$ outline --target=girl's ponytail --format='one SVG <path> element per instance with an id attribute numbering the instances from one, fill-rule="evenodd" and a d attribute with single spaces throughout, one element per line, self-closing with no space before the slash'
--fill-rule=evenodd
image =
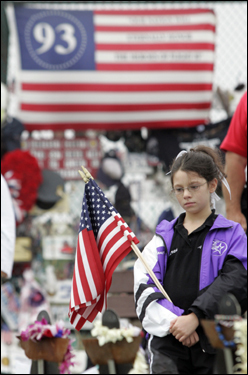
<path id="1" fill-rule="evenodd" d="M 214 163 L 217 167 L 220 173 L 219 174 L 218 179 L 216 175 L 216 177 L 218 180 L 219 181 L 227 177 L 224 170 L 224 165 L 222 159 L 221 153 L 219 150 L 208 147 L 203 145 L 200 145 L 196 147 L 189 150 L 193 152 L 200 152 L 204 153 L 212 158 Z"/>

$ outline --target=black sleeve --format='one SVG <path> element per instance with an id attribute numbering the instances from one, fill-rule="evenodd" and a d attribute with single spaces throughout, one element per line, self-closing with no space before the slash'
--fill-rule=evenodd
<path id="1" fill-rule="evenodd" d="M 219 302 L 223 296 L 227 293 L 231 293 L 236 297 L 238 301 L 241 306 L 242 314 L 246 311 L 247 307 L 247 272 L 240 260 L 233 256 L 227 256 L 227 257 L 219 274 L 211 285 L 208 286 L 197 298 L 193 303 L 189 309 L 189 312 L 193 312 L 197 315 L 198 319 L 214 319 L 214 315 L 218 314 L 218 308 Z"/>

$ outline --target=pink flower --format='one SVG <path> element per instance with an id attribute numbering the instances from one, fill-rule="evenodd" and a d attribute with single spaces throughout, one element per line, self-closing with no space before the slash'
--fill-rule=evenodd
<path id="1" fill-rule="evenodd" d="M 67 338 L 71 333 L 69 329 L 65 329 L 62 321 L 54 325 L 48 325 L 46 319 L 43 318 L 41 322 L 37 321 L 33 324 L 29 325 L 27 329 L 21 332 L 21 340 L 26 341 L 30 339 L 35 341 L 39 341 L 44 337 L 58 337 Z M 61 374 L 70 374 L 69 367 L 75 364 L 70 360 L 75 356 L 72 352 L 72 345 L 73 340 L 70 339 L 63 361 L 60 365 L 59 369 Z"/>

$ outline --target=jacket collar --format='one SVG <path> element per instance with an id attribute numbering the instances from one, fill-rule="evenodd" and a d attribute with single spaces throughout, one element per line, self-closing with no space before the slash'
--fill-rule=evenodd
<path id="1" fill-rule="evenodd" d="M 223 215 L 219 214 L 216 219 L 213 225 L 210 230 L 221 229 L 225 229 L 233 227 L 234 222 L 231 221 L 225 218 Z"/>
<path id="2" fill-rule="evenodd" d="M 174 226 L 178 219 L 179 218 L 177 218 L 173 219 L 173 220 L 169 222 L 165 220 L 164 220 L 158 225 L 156 229 L 156 233 L 159 234 L 162 232 L 167 231 L 165 232 L 170 231 L 172 231 L 170 230 L 174 231 Z"/>
<path id="3" fill-rule="evenodd" d="M 233 227 L 234 224 L 235 223 L 225 218 L 223 215 L 219 214 L 214 222 L 214 223 L 210 230 L 221 229 L 225 229 Z M 164 231 L 165 230 L 167 231 L 174 230 L 174 226 L 178 218 L 177 218 L 169 222 L 165 220 L 164 220 L 158 225 L 156 229 L 156 233 L 160 233 Z"/>

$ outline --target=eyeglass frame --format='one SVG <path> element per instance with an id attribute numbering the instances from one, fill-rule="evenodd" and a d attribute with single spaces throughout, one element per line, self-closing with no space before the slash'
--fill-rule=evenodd
<path id="1" fill-rule="evenodd" d="M 205 182 L 205 183 L 197 185 L 196 184 L 191 186 L 190 188 L 190 186 L 183 188 L 181 187 L 177 189 L 182 189 L 182 192 L 176 192 L 176 189 L 172 189 L 171 192 L 175 194 L 177 196 L 182 195 L 184 194 L 184 190 L 186 189 L 190 192 L 189 193 L 193 194 L 199 190 L 201 186 L 202 186 L 208 183 L 208 181 Z M 194 190 L 191 190 L 192 188 L 192 186 L 198 187 Z"/>

